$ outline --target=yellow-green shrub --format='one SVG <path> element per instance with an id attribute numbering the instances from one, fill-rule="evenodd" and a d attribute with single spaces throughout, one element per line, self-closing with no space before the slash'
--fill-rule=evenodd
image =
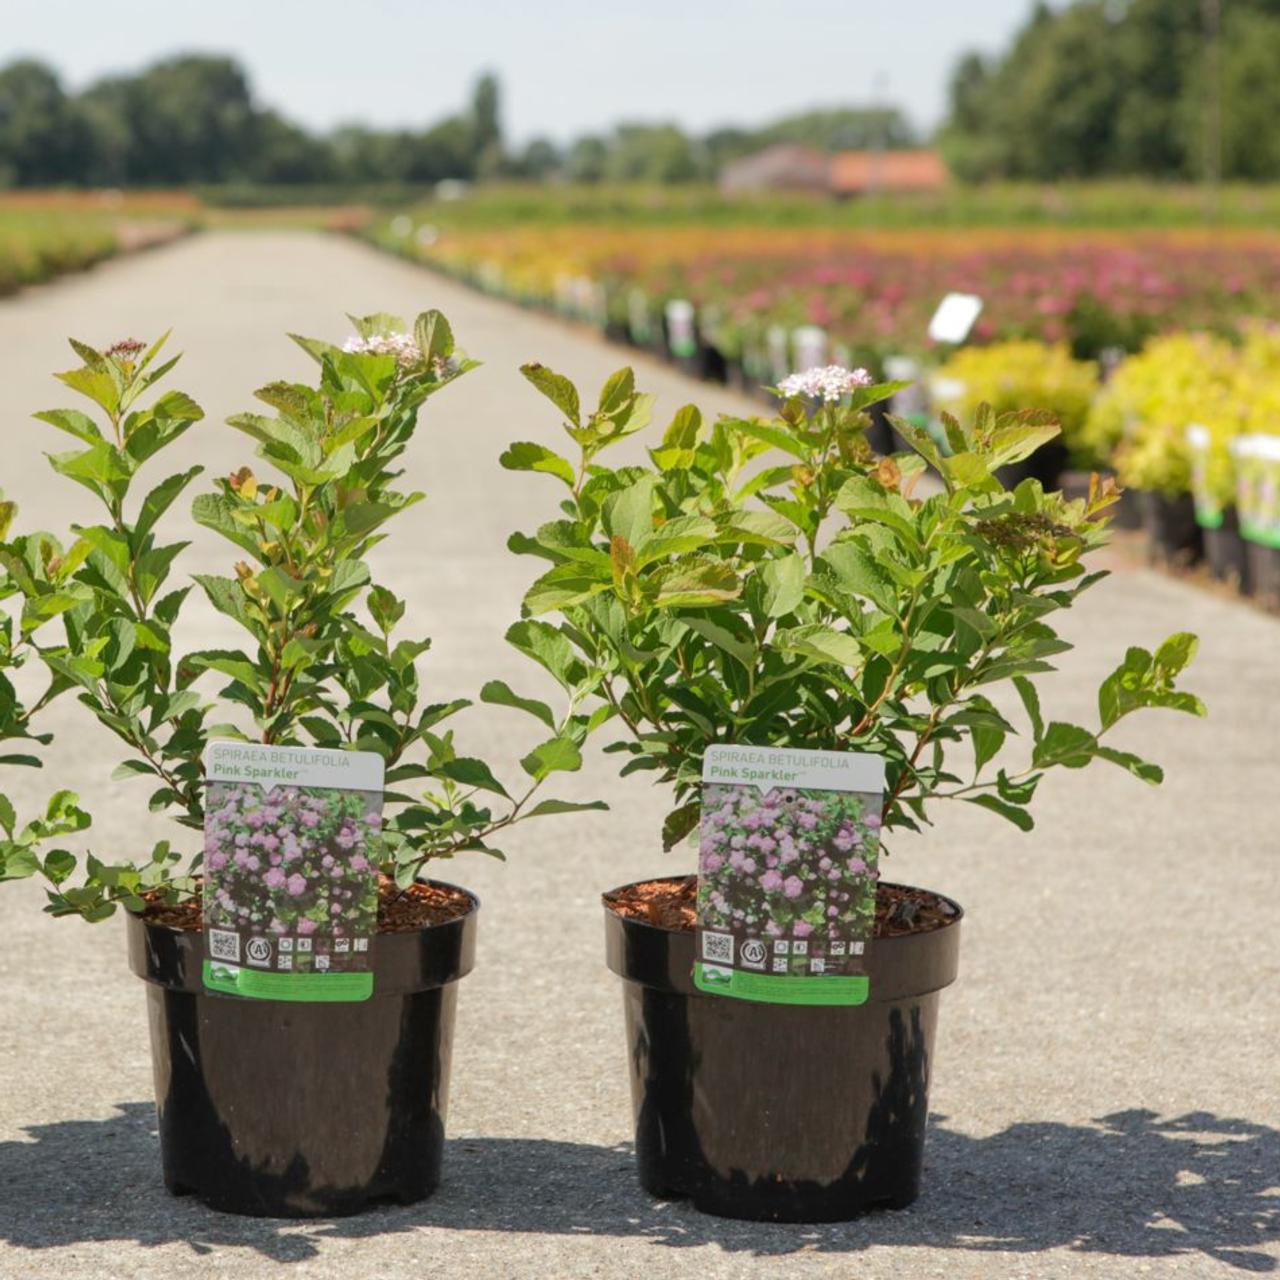
<path id="1" fill-rule="evenodd" d="M 997 413 L 1030 408 L 1051 410 L 1062 426 L 1062 437 L 1075 463 L 1088 466 L 1098 461 L 1087 447 L 1082 432 L 1099 383 L 1095 365 L 1073 359 L 1067 345 L 1050 345 L 1030 340 L 1020 340 L 958 350 L 938 371 L 938 380 L 954 382 L 955 390 L 944 407 L 968 420 L 983 402 L 991 404 Z"/>

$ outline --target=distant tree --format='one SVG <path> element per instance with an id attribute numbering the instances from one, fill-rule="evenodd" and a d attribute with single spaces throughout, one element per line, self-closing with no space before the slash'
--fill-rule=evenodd
<path id="1" fill-rule="evenodd" d="M 503 135 L 501 121 L 501 93 L 498 79 L 491 73 L 485 73 L 477 81 L 473 90 L 471 106 L 472 152 L 471 172 L 484 176 L 493 176 L 501 171 L 504 160 Z"/>
<path id="2" fill-rule="evenodd" d="M 702 141 L 706 164 L 712 177 L 726 164 L 762 149 L 757 131 L 733 127 L 723 127 L 706 135 Z"/>
<path id="3" fill-rule="evenodd" d="M 56 74 L 41 63 L 23 59 L 0 70 L 0 185 L 33 186 L 73 182 L 87 161 L 89 134 L 83 115 L 63 91 Z"/>
<path id="4" fill-rule="evenodd" d="M 434 182 L 446 179 L 470 179 L 476 177 L 481 163 L 487 153 L 475 151 L 474 121 L 457 115 L 447 119 L 419 134 L 413 135 L 408 144 L 410 160 L 405 177 L 412 182 Z"/>
<path id="5" fill-rule="evenodd" d="M 1280 16 L 1258 12 L 1230 11 L 1225 16 L 1221 64 L 1221 98 L 1225 105 L 1221 140 L 1223 173 L 1229 177 L 1250 181 L 1280 178 L 1280 133 L 1275 126 L 1280 112 Z M 1204 170 L 1206 120 L 1204 108 L 1208 92 L 1204 59 L 1200 59 L 1181 123 L 1185 149 L 1191 160 L 1189 167 L 1199 174 Z"/>
<path id="6" fill-rule="evenodd" d="M 1111 174 L 1139 174 L 1167 178 L 1195 176 L 1204 167 L 1207 94 L 1205 6 L 1202 0 L 1078 0 L 1058 11 L 1039 3 L 1004 55 L 989 61 L 969 54 L 958 65 L 951 81 L 951 114 L 938 139 L 955 173 L 970 178 L 1002 176 L 1045 180 Z M 1280 0 L 1231 0 L 1223 5 L 1221 104 L 1224 177 L 1280 178 L 1280 147 L 1271 124 L 1280 108 L 1276 25 L 1280 20 Z"/>
<path id="7" fill-rule="evenodd" d="M 333 148 L 271 110 L 256 115 L 253 126 L 253 149 L 248 161 L 248 175 L 254 182 L 287 184 L 329 182 L 337 175 L 337 164 Z"/>
<path id="8" fill-rule="evenodd" d="M 881 147 L 897 149 L 908 148 L 917 144 L 915 133 L 906 117 L 895 107 L 846 108 L 811 111 L 784 118 L 756 132 L 756 144 L 763 145 L 779 142 L 802 144 L 824 151 L 863 150 Z"/>
<path id="9" fill-rule="evenodd" d="M 563 158 L 559 150 L 551 140 L 544 138 L 535 138 L 530 141 L 512 164 L 512 170 L 519 176 L 536 181 L 542 181 L 559 173 L 563 165 Z"/>
<path id="10" fill-rule="evenodd" d="M 627 182 L 679 183 L 692 181 L 700 176 L 700 169 L 691 140 L 675 124 L 624 124 L 617 127 L 609 148 L 604 175 L 612 181 Z"/>
<path id="11" fill-rule="evenodd" d="M 595 136 L 582 136 L 572 143 L 567 152 L 565 162 L 566 175 L 570 181 L 582 183 L 598 183 L 604 179 L 609 156 L 609 147 L 603 139 Z"/>

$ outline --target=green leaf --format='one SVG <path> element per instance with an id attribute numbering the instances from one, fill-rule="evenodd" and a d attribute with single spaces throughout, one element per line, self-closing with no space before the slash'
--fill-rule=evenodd
<path id="1" fill-rule="evenodd" d="M 1081 768 L 1087 765 L 1096 753 L 1098 744 L 1095 736 L 1084 728 L 1063 722 L 1050 722 L 1034 750 L 1032 759 L 1033 767 L 1043 768 L 1055 765 L 1062 765 L 1069 768 Z"/>
<path id="2" fill-rule="evenodd" d="M 554 799 L 549 799 L 541 801 L 525 813 L 525 817 L 547 816 L 561 814 L 589 811 L 607 811 L 609 807 L 607 803 L 601 801 L 585 802 L 571 802 Z"/>
<path id="3" fill-rule="evenodd" d="M 536 615 L 564 609 L 580 604 L 612 586 L 612 580 L 589 566 L 574 562 L 556 566 L 536 580 L 524 597 L 523 605 L 529 614 Z"/>
<path id="4" fill-rule="evenodd" d="M 864 521 L 884 525 L 898 535 L 905 546 L 915 548 L 920 546 L 912 508 L 899 494 L 889 492 L 868 477 L 854 476 L 845 482 L 836 497 L 836 505 L 855 522 Z"/>
<path id="5" fill-rule="evenodd" d="M 446 360 L 453 354 L 455 347 L 453 334 L 450 325 L 442 313 L 434 308 L 424 312 L 417 317 L 414 328 L 415 340 L 426 361 Z"/>
<path id="6" fill-rule="evenodd" d="M 460 757 L 454 760 L 432 766 L 436 775 L 449 779 L 462 785 L 488 791 L 509 798 L 507 791 L 492 773 L 488 765 L 479 759 Z"/>
<path id="7" fill-rule="evenodd" d="M 507 642 L 542 666 L 566 689 L 571 688 L 579 677 L 581 662 L 575 655 L 570 641 L 553 625 L 535 620 L 525 620 L 513 624 L 506 633 Z"/>
<path id="8" fill-rule="evenodd" d="M 1164 779 L 1163 771 L 1159 766 L 1145 760 L 1132 753 L 1114 749 L 1106 746 L 1098 746 L 1095 753 L 1098 758 L 1107 760 L 1125 769 L 1142 780 L 1153 785 L 1159 785 Z"/>
<path id="9" fill-rule="evenodd" d="M 532 442 L 517 442 L 512 444 L 500 455 L 499 464 L 507 470 L 541 472 L 556 476 L 572 489 L 576 481 L 576 473 L 569 461 L 545 446 Z"/>
<path id="10" fill-rule="evenodd" d="M 1034 739 L 1037 743 L 1043 738 L 1044 728 L 1038 692 L 1032 682 L 1024 677 L 1018 676 L 1012 680 L 1022 701 L 1030 722 Z"/>
<path id="11" fill-rule="evenodd" d="M 637 547 L 654 528 L 653 505 L 655 482 L 653 476 L 644 476 L 639 481 L 611 495 L 604 504 L 603 517 L 605 531 L 612 537 L 622 537 L 633 547 Z"/>
<path id="12" fill-rule="evenodd" d="M 806 579 L 806 569 L 804 560 L 798 553 L 794 553 L 765 562 L 759 571 L 763 586 L 763 606 L 767 617 L 777 619 L 793 612 L 803 599 Z"/>
<path id="13" fill-rule="evenodd" d="M 570 380 L 533 361 L 521 367 L 522 375 L 561 411 L 574 427 L 581 427 L 581 414 L 579 396 L 576 388 Z"/>
<path id="14" fill-rule="evenodd" d="M 733 567 L 722 561 L 696 556 L 689 556 L 659 570 L 644 580 L 644 590 L 656 606 L 665 608 L 692 607 L 720 604 L 737 598 L 741 594 L 742 585 Z"/>
<path id="15" fill-rule="evenodd" d="M 635 381 L 633 369 L 625 366 L 610 376 L 602 387 L 598 404 L 598 414 L 609 418 L 621 410 L 635 397 Z"/>
<path id="16" fill-rule="evenodd" d="M 689 836 L 692 831 L 698 827 L 701 811 L 701 804 L 695 801 L 684 805 L 669 813 L 663 821 L 662 836 L 664 852 L 669 852 Z"/>
<path id="17" fill-rule="evenodd" d="M 1154 664 L 1170 679 L 1180 674 L 1196 655 L 1199 647 L 1199 638 L 1192 633 L 1178 633 L 1165 639 L 1157 649 L 1154 656 Z"/>
<path id="18" fill-rule="evenodd" d="M 856 638 L 847 633 L 839 632 L 820 624 L 810 624 L 804 626 L 777 631 L 773 639 L 774 646 L 782 651 L 795 653 L 833 663 L 846 668 L 859 668 L 863 661 L 862 650 Z"/>
<path id="19" fill-rule="evenodd" d="M 653 532 L 641 538 L 635 549 L 635 564 L 638 569 L 671 555 L 681 555 L 701 549 L 714 541 L 717 534 L 717 526 L 713 520 L 702 516 L 679 516 L 660 524 Z"/>
<path id="20" fill-rule="evenodd" d="M 521 760 L 522 769 L 538 782 L 553 772 L 562 771 L 576 771 L 582 764 L 581 754 L 577 746 L 566 737 L 554 737 L 537 746 Z"/>
<path id="21" fill-rule="evenodd" d="M 144 500 L 134 530 L 135 546 L 140 546 L 142 541 L 166 511 L 192 480 L 203 472 L 203 467 L 197 466 L 184 472 L 171 476 L 153 489 Z"/>
<path id="22" fill-rule="evenodd" d="M 90 444 L 103 440 L 100 429 L 88 415 L 76 410 L 59 409 L 37 412 L 34 418 L 48 423 Z"/>
<path id="23" fill-rule="evenodd" d="M 759 661 L 759 649 L 749 638 L 745 639 L 740 638 L 726 628 L 706 617 L 695 615 L 690 615 L 682 620 L 687 627 L 733 657 L 748 671 L 754 671 Z"/>
<path id="24" fill-rule="evenodd" d="M 819 561 L 830 567 L 841 587 L 851 594 L 870 600 L 888 614 L 897 613 L 896 587 L 885 575 L 869 552 L 855 542 L 843 541 L 832 544 L 823 551 Z"/>
<path id="25" fill-rule="evenodd" d="M 506 683 L 500 680 L 491 680 L 482 687 L 480 698 L 482 702 L 520 709 L 536 717 L 554 731 L 555 725 L 555 718 L 551 709 L 544 702 L 523 697 L 514 693 Z"/>
<path id="26" fill-rule="evenodd" d="M 1031 814 L 1025 809 L 989 794 L 984 794 L 972 797 L 964 797 L 967 801 L 996 813 L 1020 828 L 1024 832 L 1032 830 L 1034 826 L 1034 820 Z"/>

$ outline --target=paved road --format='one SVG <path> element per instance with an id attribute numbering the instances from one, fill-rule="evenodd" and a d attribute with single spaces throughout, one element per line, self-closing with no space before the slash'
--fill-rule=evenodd
<path id="1" fill-rule="evenodd" d="M 426 1205 L 322 1225 L 236 1220 L 167 1197 L 159 1185 L 142 989 L 126 970 L 119 922 L 96 928 L 44 918 L 29 885 L 0 893 L 0 1277 L 113 1277 L 738 1277 L 1212 1277 L 1280 1269 L 1280 1105 L 1275 1052 L 1280 1025 L 1280 948 L 1274 926 L 1280 820 L 1276 766 L 1280 623 L 1150 573 L 1122 566 L 1073 620 L 1080 649 L 1048 692 L 1056 714 L 1088 717 L 1095 684 L 1125 648 L 1186 626 L 1205 636 L 1194 682 L 1213 708 L 1205 724 L 1153 717 L 1127 730 L 1127 742 L 1165 762 L 1170 782 L 1158 792 L 1102 765 L 1044 785 L 1037 832 L 1027 838 L 978 810 L 949 813 L 929 837 L 900 843 L 892 871 L 956 896 L 968 907 L 960 982 L 944 997 L 925 1196 L 912 1210 L 832 1228 L 765 1227 L 721 1221 L 641 1195 L 632 1181 L 619 992 L 602 963 L 599 891 L 629 878 L 682 867 L 657 845 L 658 800 L 642 783 L 614 784 L 600 765 L 574 783 L 577 794 L 610 794 L 613 812 L 520 829 L 506 867 L 477 860 L 452 871 L 484 897 L 480 961 L 461 998 L 445 1187 Z M 190 241 L 0 304 L 5 420 L 1 485 L 22 499 L 28 521 L 64 522 L 82 510 L 48 474 L 40 451 L 58 447 L 28 413 L 66 400 L 47 372 L 65 365 L 65 333 L 96 342 L 173 327 L 187 355 L 180 382 L 207 405 L 212 423 L 247 405 L 252 387 L 307 368 L 284 331 L 343 337 L 343 311 L 445 309 L 466 346 L 487 365 L 436 401 L 409 463 L 431 500 L 406 517 L 381 567 L 437 641 L 429 669 L 443 697 L 497 675 L 529 690 L 537 683 L 501 642 L 529 571 L 503 551 L 507 532 L 546 517 L 550 485 L 500 471 L 494 459 L 510 438 L 552 438 L 558 427 L 515 370 L 535 357 L 593 386 L 622 359 L 596 340 L 482 298 L 352 243 L 298 234 L 223 234 Z M 96 847 L 138 853 L 150 833 L 139 792 L 107 780 L 116 749 L 65 705 L 58 758 L 97 811 Z M 735 399 L 645 363 L 639 374 L 667 414 L 691 397 L 713 410 L 735 408 Z M 246 460 L 241 437 L 211 424 L 186 438 L 186 453 L 220 471 Z M 513 758 L 512 721 L 484 712 L 472 728 L 482 748 Z M 225 553 L 197 529 L 191 564 L 221 564 Z"/>

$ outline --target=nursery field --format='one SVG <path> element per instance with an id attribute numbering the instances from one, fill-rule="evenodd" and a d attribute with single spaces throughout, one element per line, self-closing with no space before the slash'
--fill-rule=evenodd
<path id="1" fill-rule="evenodd" d="M 1027 187 L 955 194 L 955 207 L 904 200 L 839 205 L 791 197 L 726 200 L 707 195 L 645 197 L 636 191 L 483 192 L 453 205 L 433 205 L 375 220 L 364 232 L 373 242 L 493 295 L 589 327 L 614 341 L 673 360 L 691 374 L 757 395 L 794 371 L 832 362 L 915 383 L 894 408 L 930 430 L 945 452 L 940 413 L 972 414 L 985 401 L 999 410 L 1036 407 L 1059 417 L 1064 447 L 1039 458 L 1033 473 L 1055 488 L 1066 470 L 1114 472 L 1128 491 L 1126 519 L 1145 524 L 1152 556 L 1185 565 L 1207 558 L 1213 575 L 1280 609 L 1280 437 L 1275 408 L 1280 392 L 1280 234 L 1236 220 L 1209 227 L 1185 191 L 1122 186 L 1066 188 L 1053 201 Z M 943 297 L 972 294 L 982 305 L 962 348 L 933 336 L 930 322 Z"/>
<path id="2" fill-rule="evenodd" d="M 0 295 L 86 268 L 114 256 L 161 244 L 201 227 L 224 229 L 278 227 L 354 232 L 365 226 L 372 214 L 364 205 L 273 206 L 265 208 L 225 208 L 208 206 L 194 195 L 182 192 L 10 192 L 0 192 Z"/>
<path id="3" fill-rule="evenodd" d="M 0 1275 L 27 1279 L 279 1277 L 844 1277 L 985 1280 L 1169 1277 L 1203 1280 L 1280 1271 L 1280 1103 L 1274 1081 L 1280 974 L 1273 934 L 1257 911 L 1276 897 L 1274 725 L 1260 710 L 1280 701 L 1280 620 L 1108 553 L 1113 576 L 1082 600 L 1063 630 L 1078 647 L 1044 683 L 1045 717 L 1094 724 L 1097 686 L 1133 643 L 1150 647 L 1175 630 L 1198 632 L 1203 644 L 1184 681 L 1210 708 L 1204 721 L 1153 713 L 1118 730 L 1115 745 L 1161 762 L 1168 781 L 1158 789 L 1107 763 L 1059 771 L 1040 786 L 1035 832 L 1025 834 L 978 807 L 959 805 L 926 834 L 899 837 L 884 863 L 885 876 L 931 887 L 965 905 L 959 981 L 942 995 L 923 1193 L 912 1207 L 834 1226 L 767 1225 L 709 1217 L 641 1192 L 635 1179 L 619 982 L 604 966 L 600 893 L 627 880 L 692 870 L 691 852 L 661 853 L 662 796 L 597 752 L 561 792 L 576 800 L 608 797 L 610 810 L 527 824 L 505 842 L 506 864 L 474 854 L 435 871 L 480 895 L 477 968 L 461 983 L 443 1183 L 431 1200 L 332 1221 L 295 1222 L 222 1216 L 162 1188 L 143 984 L 128 971 L 120 919 L 93 926 L 43 915 L 35 883 L 0 884 Z M 529 665 L 503 641 L 533 572 L 507 550 L 508 535 L 546 521 L 548 477 L 513 474 L 496 461 L 510 440 L 560 444 L 557 418 L 517 370 L 535 359 L 592 389 L 627 362 L 663 424 L 691 400 L 709 416 L 756 412 L 747 390 L 697 381 L 654 351 L 626 348 L 345 237 L 248 229 L 194 236 L 112 268 L 0 301 L 8 428 L 3 487 L 24 518 L 83 522 L 91 509 L 48 468 L 49 428 L 26 419 L 68 399 L 47 372 L 68 367 L 67 335 L 100 344 L 174 330 L 182 385 L 208 413 L 173 449 L 174 463 L 225 477 L 250 460 L 251 443 L 216 424 L 250 405 L 252 388 L 311 370 L 285 333 L 347 338 L 346 313 L 443 311 L 479 368 L 431 406 L 404 462 L 428 497 L 401 517 L 407 533 L 372 553 L 378 576 L 405 600 L 412 633 L 437 637 L 423 661 L 432 702 L 470 693 L 493 677 L 538 697 Z M 92 847 L 110 857 L 140 856 L 165 829 L 147 810 L 145 784 L 111 779 L 120 746 L 68 697 L 48 708 L 49 774 L 73 778 L 95 815 Z M 1195 287 L 1217 299 L 1238 289 L 1262 300 L 1280 254 L 1249 231 L 1223 249 L 1190 232 L 1170 232 L 1185 249 Z M 509 766 L 545 735 L 513 736 L 507 708 L 482 706 L 469 727 L 482 755 Z M 214 533 L 177 512 L 170 512 L 197 571 L 228 574 L 232 558 Z M 427 258 L 451 252 L 452 232 L 416 213 L 399 241 Z M 181 641 L 205 648 L 226 642 L 226 619 L 196 605 Z M 460 244 L 528 243 L 509 231 L 461 231 Z M 702 231 L 685 231 L 692 257 L 715 250 Z M 981 262 L 1008 249 L 988 238 Z M 1229 270 L 1214 253 L 1246 256 Z"/>

